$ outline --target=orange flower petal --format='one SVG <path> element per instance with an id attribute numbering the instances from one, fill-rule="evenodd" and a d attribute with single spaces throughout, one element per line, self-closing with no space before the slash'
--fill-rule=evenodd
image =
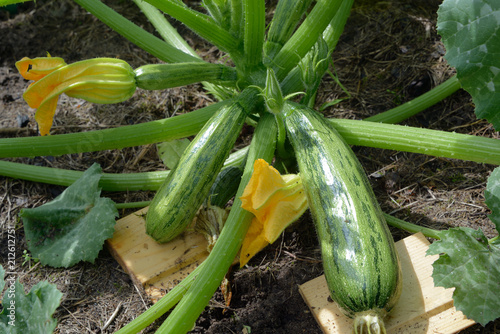
<path id="1" fill-rule="evenodd" d="M 283 187 L 285 183 L 282 178 L 279 172 L 262 159 L 259 159 L 254 162 L 254 170 L 251 178 L 240 198 L 242 202 L 242 208 L 255 214 L 254 215 L 258 214 L 255 209 L 260 207 L 272 194 Z"/>
<path id="2" fill-rule="evenodd" d="M 62 58 L 56 57 L 41 57 L 33 59 L 27 57 L 23 57 L 20 61 L 16 62 L 16 67 L 20 73 L 24 78 L 28 80 L 32 80 L 36 81 L 51 73 L 66 64 Z"/>
<path id="3" fill-rule="evenodd" d="M 242 208 L 254 214 L 254 218 L 243 242 L 240 259 L 240 265 L 242 266 L 247 263 L 249 259 L 270 243 L 274 242 L 286 227 L 296 220 L 304 213 L 308 206 L 307 199 L 302 186 L 300 176 L 296 175 L 287 175 L 281 176 L 278 171 L 263 160 L 259 159 L 254 162 L 254 171 L 251 178 L 240 199 L 242 200 Z"/>
<path id="4" fill-rule="evenodd" d="M 269 244 L 269 243 L 264 237 L 262 233 L 263 227 L 259 220 L 255 217 L 254 217 L 247 233 L 241 247 L 240 256 L 240 268 L 247 264 L 250 259 L 254 256 L 261 250 Z"/>
<path id="5" fill-rule="evenodd" d="M 58 95 L 50 99 L 47 99 L 45 103 L 38 108 L 35 114 L 35 119 L 39 127 L 40 134 L 43 136 L 48 135 L 53 122 L 53 118 L 55 114 L 56 109 L 58 100 Z"/>

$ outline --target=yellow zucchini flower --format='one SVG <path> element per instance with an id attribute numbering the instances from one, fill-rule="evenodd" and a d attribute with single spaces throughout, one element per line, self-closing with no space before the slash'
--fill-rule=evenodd
<path id="1" fill-rule="evenodd" d="M 41 135 L 47 135 L 52 125 L 59 95 L 63 93 L 71 97 L 80 98 L 95 103 L 106 104 L 122 102 L 131 97 L 135 91 L 136 87 L 134 71 L 129 64 L 122 60 L 110 58 L 98 58 L 82 61 L 67 65 L 62 58 L 52 57 L 44 57 L 32 59 L 26 57 L 15 64 L 23 78 L 36 81 L 30 85 L 22 96 L 31 108 L 36 108 L 35 119 L 38 124 Z"/>
<path id="2" fill-rule="evenodd" d="M 259 159 L 254 162 L 254 170 L 251 178 L 240 198 L 242 202 L 242 208 L 254 214 L 254 218 L 244 239 L 240 254 L 240 266 L 244 266 L 252 257 L 269 244 L 274 242 L 285 228 L 300 217 L 308 207 L 307 200 L 302 184 L 300 176 L 295 174 L 281 175 L 276 169 L 271 166 L 263 159 Z"/>

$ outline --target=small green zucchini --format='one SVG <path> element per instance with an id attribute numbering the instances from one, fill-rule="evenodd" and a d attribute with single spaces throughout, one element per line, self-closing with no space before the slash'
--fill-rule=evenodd
<path id="1" fill-rule="evenodd" d="M 283 110 L 288 134 L 295 152 L 302 180 L 319 239 L 322 253 L 324 272 L 332 298 L 349 317 L 354 318 L 354 333 L 385 333 L 383 318 L 393 308 L 399 297 L 402 286 L 399 260 L 395 249 L 394 242 L 364 170 L 351 149 L 337 132 L 322 115 L 307 107 L 287 101 Z"/>
<path id="2" fill-rule="evenodd" d="M 222 169 L 215 180 L 209 192 L 207 199 L 207 204 L 208 204 L 222 208 L 224 208 L 230 199 L 235 196 L 240 183 L 243 173 L 243 169 L 238 166 L 227 166 Z"/>
<path id="3" fill-rule="evenodd" d="M 194 62 L 192 63 L 153 64 L 142 66 L 134 70 L 136 83 L 137 87 L 148 90 L 158 90 L 187 85 L 204 81 L 215 83 L 219 83 L 236 82 L 237 78 L 236 69 L 224 65 L 202 62 Z"/>
<path id="4" fill-rule="evenodd" d="M 240 94 L 240 98 L 222 107 L 206 124 L 186 149 L 176 166 L 169 174 L 155 195 L 149 207 L 146 219 L 146 233 L 159 242 L 167 242 L 179 235 L 189 224 L 207 196 L 209 191 L 231 150 L 245 121 L 247 114 L 257 99 L 255 94 L 248 94 L 244 92 Z"/>

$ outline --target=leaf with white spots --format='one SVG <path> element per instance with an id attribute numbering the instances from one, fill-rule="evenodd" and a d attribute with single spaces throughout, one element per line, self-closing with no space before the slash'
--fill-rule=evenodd
<path id="1" fill-rule="evenodd" d="M 436 241 L 428 248 L 427 255 L 440 255 L 438 260 L 433 263 L 433 277 L 435 285 L 447 288 L 455 288 L 453 294 L 454 306 L 469 318 L 483 325 L 500 317 L 500 298 L 497 297 L 500 290 L 500 243 L 489 242 L 481 230 L 474 230 L 469 228 L 461 227 L 439 232 L 441 240 Z"/>
<path id="2" fill-rule="evenodd" d="M 437 27 L 447 51 L 445 57 L 449 64 L 457 69 L 457 76 L 463 88 L 471 94 L 476 107 L 475 113 L 478 118 L 484 118 L 491 122 L 496 129 L 500 129 L 500 114 L 499 110 L 500 102 L 500 1 L 496 0 L 444 0 L 438 11 L 438 20 Z"/>
<path id="3" fill-rule="evenodd" d="M 81 261 L 94 262 L 106 239 L 112 237 L 114 230 L 115 218 L 118 214 L 114 202 L 107 198 L 101 198 L 98 185 L 101 175 L 101 169 L 98 164 L 94 164 L 76 181 L 61 194 L 52 201 L 36 208 L 21 210 L 20 215 L 23 221 L 28 247 L 33 257 L 39 258 L 42 264 L 57 267 L 69 267 Z"/>

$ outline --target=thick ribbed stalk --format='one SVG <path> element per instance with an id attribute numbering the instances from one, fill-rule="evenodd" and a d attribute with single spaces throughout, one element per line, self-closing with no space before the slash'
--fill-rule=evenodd
<path id="1" fill-rule="evenodd" d="M 56 156 L 66 154 L 96 151 L 136 146 L 182 138 L 196 134 L 211 116 L 230 100 L 216 103 L 207 107 L 188 113 L 160 120 L 122 127 L 84 132 L 49 136 L 37 137 L 9 138 L 0 140 L 0 158 L 52 155 Z"/>
<path id="2" fill-rule="evenodd" d="M 496 139 L 442 131 L 387 124 L 369 122 L 363 121 L 339 119 L 330 119 L 330 121 L 335 128 L 350 145 L 355 145 L 387 149 L 417 153 L 441 157 L 473 161 L 480 163 L 496 164 L 500 164 L 500 141 Z"/>
<path id="3" fill-rule="evenodd" d="M 185 53 L 147 32 L 119 14 L 98 0 L 76 0 L 74 1 L 91 13 L 104 23 L 130 41 L 149 53 L 166 62 L 188 62 L 201 61 L 201 59 L 192 56 Z"/>
<path id="4" fill-rule="evenodd" d="M 0 161 L 0 175 L 13 178 L 31 181 L 65 186 L 69 186 L 82 176 L 83 172 L 56 168 L 37 166 L 5 161 Z M 158 171 L 156 172 L 128 173 L 103 173 L 100 180 L 99 185 L 103 191 L 121 191 L 158 190 L 170 171 Z M 232 166 L 238 166 L 245 160 L 248 150 L 248 146 L 231 154 L 225 162 L 223 167 Z"/>
<path id="5" fill-rule="evenodd" d="M 243 6 L 245 18 L 244 33 L 244 66 L 247 68 L 251 68 L 259 65 L 262 61 L 262 51 L 264 39 L 265 21 L 265 0 L 245 0 Z"/>
<path id="6" fill-rule="evenodd" d="M 160 328 L 158 329 L 157 334 L 174 333 L 185 333 L 192 329 L 194 323 L 207 304 L 223 278 L 241 246 L 242 241 L 248 229 L 252 218 L 252 214 L 241 208 L 241 203 L 239 199 L 250 178 L 253 171 L 253 164 L 255 160 L 261 158 L 271 162 L 274 153 L 277 133 L 274 115 L 266 114 L 259 122 L 250 147 L 249 154 L 240 186 L 230 213 L 223 230 L 208 258 L 203 263 L 204 267 L 187 293 Z"/>

